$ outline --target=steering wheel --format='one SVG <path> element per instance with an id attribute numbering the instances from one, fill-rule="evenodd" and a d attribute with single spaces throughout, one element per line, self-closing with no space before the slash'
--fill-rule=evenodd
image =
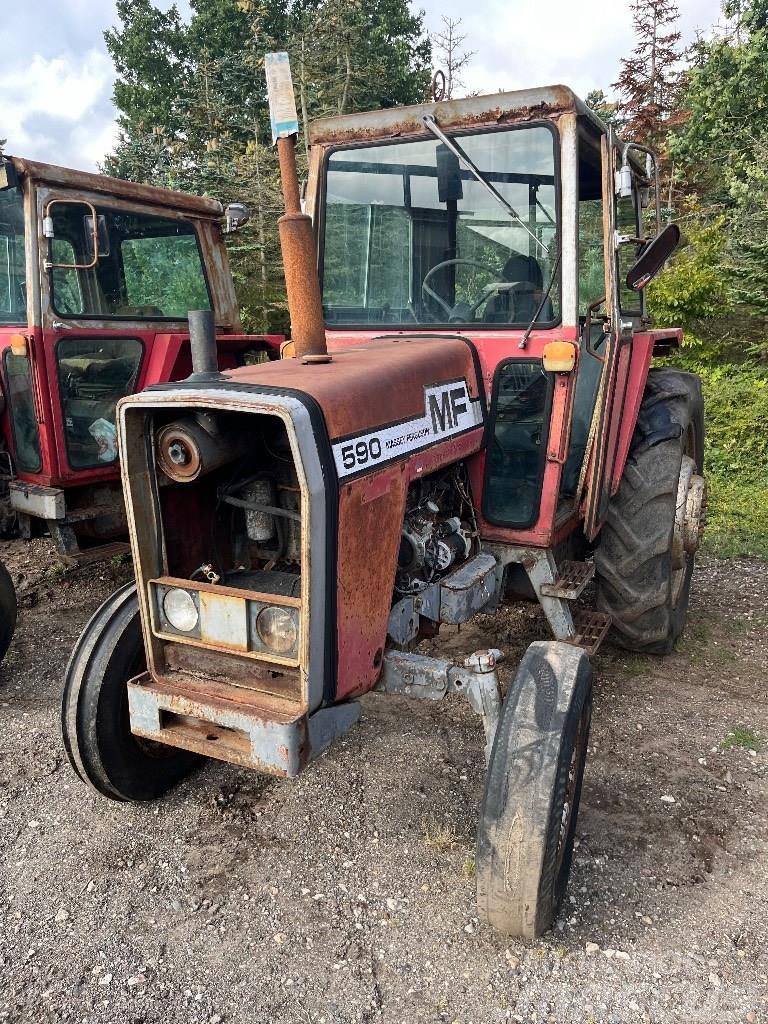
<path id="1" fill-rule="evenodd" d="M 449 266 L 465 265 L 485 271 L 487 273 L 492 273 L 486 265 L 474 260 L 457 258 L 443 261 L 432 267 L 425 276 L 422 283 L 422 295 L 427 295 L 439 305 L 447 315 L 449 320 L 469 320 L 481 304 L 488 301 L 492 295 L 502 292 L 507 292 L 513 295 L 524 293 L 532 293 L 538 290 L 532 282 L 526 281 L 504 282 L 491 282 L 482 289 L 482 293 L 477 300 L 471 303 L 457 303 L 452 307 L 429 286 L 428 282 L 435 273 Z"/>

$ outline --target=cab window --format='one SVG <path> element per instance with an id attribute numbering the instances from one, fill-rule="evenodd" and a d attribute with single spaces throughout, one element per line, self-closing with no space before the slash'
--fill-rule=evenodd
<path id="1" fill-rule="evenodd" d="M 0 191 L 0 324 L 17 325 L 27 325 L 26 301 L 26 277 L 24 235 L 23 198 L 19 188 L 8 188 Z"/>
<path id="2" fill-rule="evenodd" d="M 38 424 L 33 394 L 29 360 L 27 355 L 16 355 L 8 347 L 4 355 L 4 362 L 9 414 L 16 457 L 17 468 L 30 472 L 39 472 L 41 468 L 41 460 Z"/>
<path id="3" fill-rule="evenodd" d="M 137 339 L 102 339 L 66 338 L 57 343 L 56 354 L 68 459 L 72 468 L 91 468 L 111 463 L 117 459 L 117 441 L 114 410 L 119 399 L 135 391 L 143 353 L 143 344 Z"/>
<path id="4" fill-rule="evenodd" d="M 92 215 L 88 206 L 80 201 L 52 203 L 53 238 L 50 247 L 52 297 L 55 311 L 61 316 L 84 318 L 145 320 L 186 320 L 188 310 L 212 308 L 195 226 L 190 221 L 133 212 L 96 208 L 98 256 L 93 267 L 94 253 Z M 79 264 L 75 269 L 57 266 L 63 263 Z"/>

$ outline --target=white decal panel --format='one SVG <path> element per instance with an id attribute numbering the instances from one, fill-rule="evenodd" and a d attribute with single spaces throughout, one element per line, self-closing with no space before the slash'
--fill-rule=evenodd
<path id="1" fill-rule="evenodd" d="M 483 420 L 481 402 L 470 398 L 466 379 L 424 388 L 425 410 L 423 416 L 390 425 L 336 442 L 332 445 L 335 463 L 339 477 L 344 478 L 390 462 L 406 453 L 414 452 L 432 445 L 444 439 L 482 425 Z"/>

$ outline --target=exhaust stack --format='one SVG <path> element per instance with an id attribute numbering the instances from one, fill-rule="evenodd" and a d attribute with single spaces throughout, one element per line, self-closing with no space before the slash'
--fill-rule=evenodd
<path id="1" fill-rule="evenodd" d="M 273 138 L 277 146 L 285 211 L 278 221 L 279 234 L 283 259 L 292 339 L 296 358 L 306 363 L 332 361 L 327 348 L 315 249 L 315 241 L 311 218 L 302 212 L 295 154 L 295 143 L 298 131 L 298 121 L 287 53 L 266 54 L 265 64 Z"/>
<path id="2" fill-rule="evenodd" d="M 193 310 L 188 312 L 188 321 L 193 377 L 210 377 L 219 375 L 218 358 L 216 343 L 214 313 L 210 310 Z"/>

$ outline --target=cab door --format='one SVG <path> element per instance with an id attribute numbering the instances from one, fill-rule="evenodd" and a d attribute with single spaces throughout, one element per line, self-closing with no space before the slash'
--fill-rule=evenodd
<path id="1" fill-rule="evenodd" d="M 610 318 L 608 336 L 602 354 L 603 367 L 590 435 L 589 469 L 586 480 L 584 532 L 590 541 L 595 538 L 606 516 L 611 495 L 612 468 L 615 460 L 624 408 L 635 326 L 644 313 L 642 293 L 631 292 L 625 285 L 626 273 L 636 257 L 640 232 L 640 206 L 639 191 L 634 180 L 629 193 L 616 195 L 617 148 L 611 135 L 603 137 L 601 145 L 604 222 L 605 282 L 607 308 Z"/>

